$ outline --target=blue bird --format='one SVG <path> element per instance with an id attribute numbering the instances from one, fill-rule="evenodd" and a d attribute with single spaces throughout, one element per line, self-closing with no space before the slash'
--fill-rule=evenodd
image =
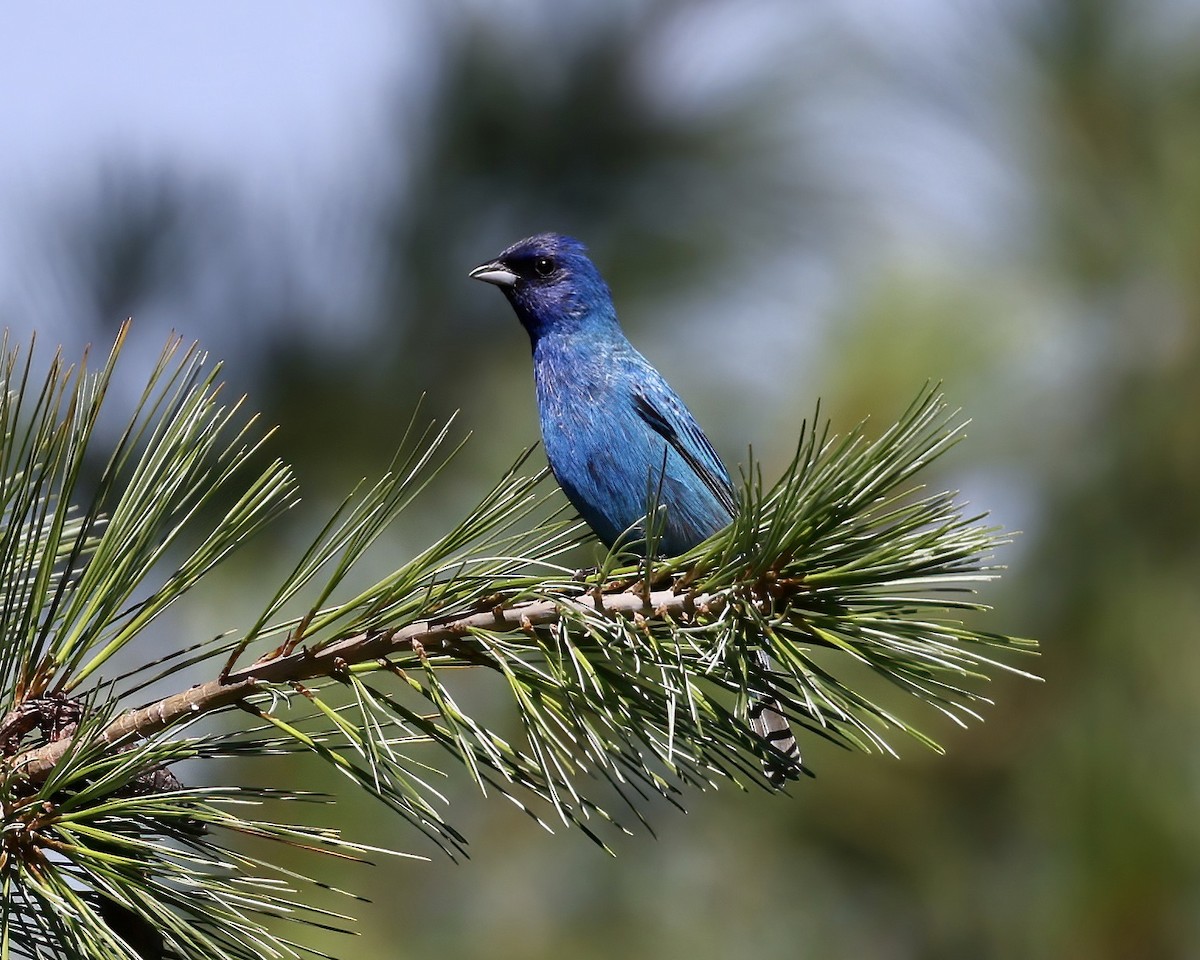
<path id="1" fill-rule="evenodd" d="M 530 337 L 542 438 L 550 468 L 569 500 L 604 545 L 610 548 L 621 539 L 631 549 L 644 549 L 647 512 L 655 504 L 660 505 L 655 525 L 659 553 L 673 556 L 684 552 L 730 524 L 737 508 L 729 472 L 685 405 L 657 370 L 627 340 L 618 322 L 610 291 L 579 241 L 553 232 L 525 238 L 471 271 L 470 276 L 501 288 Z M 775 698 L 759 697 L 749 709 L 752 729 L 776 748 L 765 768 L 776 786 L 801 769 L 797 744 Z"/>

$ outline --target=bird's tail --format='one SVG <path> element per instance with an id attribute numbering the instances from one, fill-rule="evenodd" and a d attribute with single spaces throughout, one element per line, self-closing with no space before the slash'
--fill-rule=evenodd
<path id="1" fill-rule="evenodd" d="M 769 694 L 755 696 L 747 714 L 752 731 L 772 747 L 763 761 L 767 778 L 775 788 L 781 787 L 790 779 L 796 779 L 802 771 L 801 756 L 796 739 L 777 699 Z M 759 649 L 755 654 L 765 673 L 770 671 L 770 663 L 767 654 Z"/>

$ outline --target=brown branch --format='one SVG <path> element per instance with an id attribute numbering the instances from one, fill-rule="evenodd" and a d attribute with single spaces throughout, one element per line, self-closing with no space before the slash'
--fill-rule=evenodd
<path id="1" fill-rule="evenodd" d="M 332 642 L 314 652 L 304 648 L 254 664 L 164 698 L 145 707 L 123 713 L 98 735 L 100 744 L 112 744 L 153 735 L 183 720 L 219 710 L 245 700 L 264 683 L 288 683 L 339 674 L 345 667 L 420 648 L 427 653 L 452 652 L 474 630 L 508 631 L 556 624 L 561 618 L 560 608 L 570 605 L 584 611 L 596 611 L 596 598 L 590 593 L 572 597 L 535 601 L 467 615 L 448 621 L 420 621 L 392 630 L 359 634 Z M 691 614 L 695 611 L 718 613 L 726 602 L 722 594 L 693 595 L 666 589 L 646 594 L 639 591 L 601 596 L 603 612 L 624 617 L 639 615 L 648 619 Z M 8 763 L 10 770 L 19 770 L 26 781 L 42 783 L 72 745 L 68 738 L 22 752 Z"/>

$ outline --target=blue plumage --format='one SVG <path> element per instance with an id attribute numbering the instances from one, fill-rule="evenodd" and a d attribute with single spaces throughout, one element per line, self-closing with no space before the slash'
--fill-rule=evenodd
<path id="1" fill-rule="evenodd" d="M 661 503 L 664 514 L 659 550 L 666 555 L 680 554 L 730 523 L 736 507 L 728 472 L 684 404 L 661 376 L 627 340 L 617 321 L 609 290 L 578 241 L 555 234 L 540 234 L 517 243 L 472 274 L 501 286 L 530 336 L 543 441 L 551 468 L 568 498 L 604 544 L 610 547 L 630 528 L 643 523 L 650 502 Z"/>
<path id="2" fill-rule="evenodd" d="M 530 337 L 543 443 L 552 471 L 574 507 L 606 546 L 612 547 L 629 529 L 636 531 L 629 544 L 636 549 L 650 504 L 657 503 L 661 512 L 658 552 L 668 555 L 680 554 L 730 524 L 737 508 L 728 471 L 685 405 L 655 368 L 628 341 L 618 323 L 610 292 L 579 240 L 547 232 L 522 240 L 471 272 L 471 276 L 501 288 Z M 800 763 L 795 741 L 774 699 L 759 700 L 751 710 L 751 724 L 789 760 L 768 765 L 768 771 L 778 783 Z"/>

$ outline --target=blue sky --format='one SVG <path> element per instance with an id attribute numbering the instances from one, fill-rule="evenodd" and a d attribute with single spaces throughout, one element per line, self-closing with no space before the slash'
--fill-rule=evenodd
<path id="1" fill-rule="evenodd" d="M 330 175 L 357 150 L 382 84 L 404 59 L 396 7 L 380 2 L 323 3 L 304 0 L 286 5 L 267 3 L 170 4 L 125 1 L 105 4 L 6 5 L 0 15 L 0 34 L 6 38 L 0 64 L 0 128 L 6 131 L 0 182 L 6 204 L 53 187 L 60 177 L 86 175 L 98 152 L 173 157 L 180 162 L 225 170 L 268 192 L 292 181 Z"/>
<path id="2" fill-rule="evenodd" d="M 86 184 L 102 162 L 167 163 L 180 171 L 227 178 L 250 200 L 284 217 L 303 216 L 307 198 L 329 195 L 370 177 L 382 145 L 371 133 L 403 121 L 383 94 L 421 80 L 435 15 L 447 22 L 481 8 L 468 3 L 436 8 L 369 0 L 337 2 L 166 4 L 143 0 L 106 3 L 10 4 L 0 10 L 0 124 L 5 146 L 0 162 L 0 255 L 0 284 L 9 289 L 44 210 Z M 720 85 L 765 63 L 794 71 L 799 83 L 815 73 L 823 95 L 800 106 L 810 149 L 848 179 L 847 187 L 885 228 L 902 232 L 908 245 L 948 231 L 968 240 L 990 242 L 995 220 L 984 208 L 1012 207 L 1012 177 L 989 151 L 986 116 L 963 122 L 989 92 L 980 86 L 998 60 L 994 30 L 990 47 L 979 46 L 997 13 L 968 17 L 954 5 L 928 0 L 898 6 L 878 0 L 816 5 L 800 16 L 786 3 L 710 4 L 677 18 L 679 25 L 663 44 L 664 65 L 649 64 L 650 82 L 685 109 L 687 96 L 719 95 Z M 488 18 L 498 32 L 529 28 L 530 4 L 490 3 Z"/>

